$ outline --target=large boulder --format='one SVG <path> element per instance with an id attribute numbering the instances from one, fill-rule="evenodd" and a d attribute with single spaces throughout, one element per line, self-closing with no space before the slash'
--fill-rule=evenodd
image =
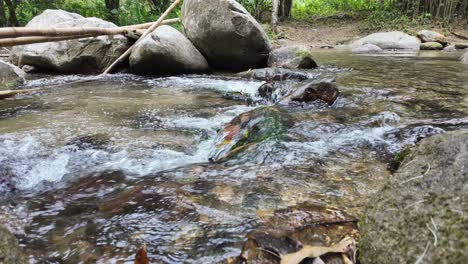
<path id="1" fill-rule="evenodd" d="M 186 0 L 183 4 L 181 12 L 181 16 L 182 22 L 186 35 L 198 49 L 206 58 L 211 66 L 218 69 L 229 70 L 244 70 L 252 68 L 265 67 L 271 48 L 270 43 L 266 34 L 259 23 L 255 20 L 241 4 L 234 0 Z"/>
<path id="2" fill-rule="evenodd" d="M 11 64 L 0 60 L 0 90 L 13 88 L 23 83 L 25 79 L 25 72 L 19 68 L 14 65 Z"/>
<path id="3" fill-rule="evenodd" d="M 423 43 L 428 42 L 437 42 L 445 46 L 449 43 L 448 42 L 445 36 L 437 32 L 428 30 L 420 30 L 417 35 L 421 40 Z"/>
<path id="4" fill-rule="evenodd" d="M 419 50 L 420 48 L 421 41 L 416 37 L 411 36 L 403 32 L 397 31 L 391 32 L 381 32 L 372 34 L 358 40 L 352 43 L 351 46 L 352 49 L 356 49 L 367 44 L 371 44 L 376 46 L 382 49 L 394 49 L 415 50 Z"/>
<path id="5" fill-rule="evenodd" d="M 468 52 L 466 52 L 461 58 L 462 62 L 468 64 Z"/>
<path id="6" fill-rule="evenodd" d="M 22 252 L 24 251 L 19 247 L 17 239 L 7 229 L 0 225 L 0 263 L 5 263 L 5 264 L 9 263 L 20 264 L 27 263 L 26 259 Z"/>
<path id="7" fill-rule="evenodd" d="M 465 263 L 468 258 L 468 228 L 468 130 L 460 130 L 439 135 L 422 140 L 410 153 L 406 155 L 398 171 L 391 177 L 382 190 L 378 192 L 369 205 L 364 218 L 360 225 L 361 233 L 361 251 L 362 263 Z"/>
<path id="8" fill-rule="evenodd" d="M 375 45 L 368 43 L 364 44 L 364 45 L 353 48 L 352 51 L 354 53 L 378 53 L 384 50 L 381 49 L 381 48 Z"/>
<path id="9" fill-rule="evenodd" d="M 268 67 L 277 67 L 295 69 L 301 68 L 304 69 L 316 68 L 317 64 L 312 57 L 312 53 L 311 48 L 301 45 L 292 46 L 284 47 L 273 50 L 270 54 L 268 61 Z"/>
<path id="10" fill-rule="evenodd" d="M 42 71 L 52 71 L 62 73 L 94 73 L 101 72 L 122 54 L 129 46 L 128 40 L 123 36 L 102 36 L 90 38 L 34 44 L 18 46 L 13 49 L 12 55 L 12 59 L 18 66 L 29 65 L 35 66 Z M 112 28 L 118 27 L 114 24 L 97 18 L 85 18 L 80 15 L 60 10 L 45 10 L 42 14 L 38 15 L 29 22 L 25 27 L 32 28 L 52 28 L 87 27 Z"/>
<path id="11" fill-rule="evenodd" d="M 169 26 L 161 26 L 134 47 L 130 56 L 130 71 L 139 74 L 166 74 L 195 73 L 204 72 L 209 69 L 208 63 L 204 57 L 184 35 L 175 29 Z"/>

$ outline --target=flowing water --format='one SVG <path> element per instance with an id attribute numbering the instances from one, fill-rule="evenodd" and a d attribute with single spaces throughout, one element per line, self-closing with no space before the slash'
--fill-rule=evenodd
<path id="1" fill-rule="evenodd" d="M 287 132 L 288 138 L 278 144 L 264 143 L 253 158 L 241 158 L 224 163 L 209 163 L 208 156 L 214 150 L 217 131 L 236 116 L 260 106 L 227 99 L 223 94 L 227 92 L 240 92 L 254 97 L 262 82 L 230 76 L 188 76 L 161 78 L 119 75 L 96 78 L 81 76 L 35 76 L 25 86 L 43 88 L 42 92 L 0 102 L 0 222 L 15 232 L 32 263 L 132 263 L 140 245 L 147 244 L 149 258 L 155 263 L 214 263 L 239 254 L 245 235 L 257 226 L 260 212 L 304 204 L 316 204 L 340 208 L 359 218 L 370 196 L 378 190 L 390 173 L 391 162 L 396 152 L 427 135 L 468 127 L 468 67 L 458 61 L 459 54 L 428 52 L 415 56 L 360 56 L 338 51 L 318 51 L 315 55 L 321 66 L 315 74 L 337 76 L 340 97 L 332 107 L 314 104 L 286 108 L 296 122 Z"/>

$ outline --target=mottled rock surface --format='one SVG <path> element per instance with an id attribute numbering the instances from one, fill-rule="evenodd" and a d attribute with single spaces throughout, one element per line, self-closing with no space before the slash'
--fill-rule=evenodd
<path id="1" fill-rule="evenodd" d="M 415 50 L 419 50 L 421 44 L 420 40 L 416 37 L 411 36 L 403 32 L 397 31 L 391 32 L 381 32 L 372 34 L 360 39 L 356 41 L 351 44 L 351 48 L 354 49 L 358 48 L 367 44 L 371 44 L 376 46 L 382 49 L 394 49 Z"/>
<path id="2" fill-rule="evenodd" d="M 4 62 L 0 60 L 0 90 L 13 88 L 23 83 L 25 79 L 25 72 L 16 66 L 6 62 Z"/>
<path id="3" fill-rule="evenodd" d="M 311 48 L 303 45 L 299 45 L 295 46 L 289 46 L 276 49 L 271 52 L 268 61 L 268 67 L 277 67 L 295 69 L 300 69 L 298 68 L 307 69 L 316 68 L 317 64 L 314 60 L 312 56 L 312 52 Z"/>

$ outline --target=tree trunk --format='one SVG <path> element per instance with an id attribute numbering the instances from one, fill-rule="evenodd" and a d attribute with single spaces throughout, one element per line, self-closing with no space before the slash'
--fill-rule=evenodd
<path id="1" fill-rule="evenodd" d="M 118 12 L 120 5 L 120 0 L 105 0 L 105 4 L 108 11 L 109 20 L 115 23 L 118 23 Z"/>
<path id="2" fill-rule="evenodd" d="M 280 0 L 279 17 L 282 18 L 289 18 L 292 7 L 293 0 Z"/>
<path id="3" fill-rule="evenodd" d="M 0 0 L 0 26 L 3 27 L 7 26 L 7 19 L 6 17 L 4 4 L 3 0 Z"/>
<path id="4" fill-rule="evenodd" d="M 9 10 L 9 25 L 12 26 L 17 26 L 19 25 L 17 20 L 16 13 L 16 3 L 15 3 L 11 0 L 4 0 Z"/>
<path id="5" fill-rule="evenodd" d="M 272 5 L 273 9 L 272 11 L 271 26 L 273 31 L 276 32 L 277 30 L 278 17 L 279 5 L 280 4 L 279 0 L 272 0 Z"/>

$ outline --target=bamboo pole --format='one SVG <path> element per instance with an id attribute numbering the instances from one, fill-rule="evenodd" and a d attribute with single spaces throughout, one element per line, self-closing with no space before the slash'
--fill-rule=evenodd
<path id="1" fill-rule="evenodd" d="M 182 0 L 175 0 L 169 7 L 161 16 L 157 21 L 153 23 L 135 43 L 126 50 L 128 51 L 125 52 L 117 59 L 105 70 L 103 74 L 107 74 L 111 72 L 113 68 L 117 65 L 123 60 L 129 56 L 134 46 L 140 42 L 148 35 L 154 31 L 157 27 L 161 25 L 162 22 L 172 11 L 181 1 Z"/>
<path id="2" fill-rule="evenodd" d="M 84 27 L 62 28 L 36 28 L 18 27 L 0 28 L 0 39 L 8 38 L 31 37 L 65 37 L 74 36 L 91 35 L 95 36 L 108 35 L 123 35 L 128 34 L 128 31 L 136 29 L 146 29 L 150 27 L 154 23 L 144 23 L 146 24 L 133 25 L 121 27 L 113 28 Z M 176 23 L 180 21 L 178 18 L 161 21 L 161 25 L 167 25 Z"/>
<path id="3" fill-rule="evenodd" d="M 26 37 L 12 38 L 0 39 L 0 47 L 9 47 L 13 46 L 24 45 L 40 43 L 49 42 L 53 42 L 76 39 L 93 37 L 97 37 L 100 35 L 80 35 L 76 36 L 56 37 Z"/>
<path id="4" fill-rule="evenodd" d="M 33 92 L 40 90 L 38 87 L 37 89 L 13 90 L 8 90 L 0 91 L 0 100 L 8 98 L 13 97 L 19 94 L 25 94 Z"/>

